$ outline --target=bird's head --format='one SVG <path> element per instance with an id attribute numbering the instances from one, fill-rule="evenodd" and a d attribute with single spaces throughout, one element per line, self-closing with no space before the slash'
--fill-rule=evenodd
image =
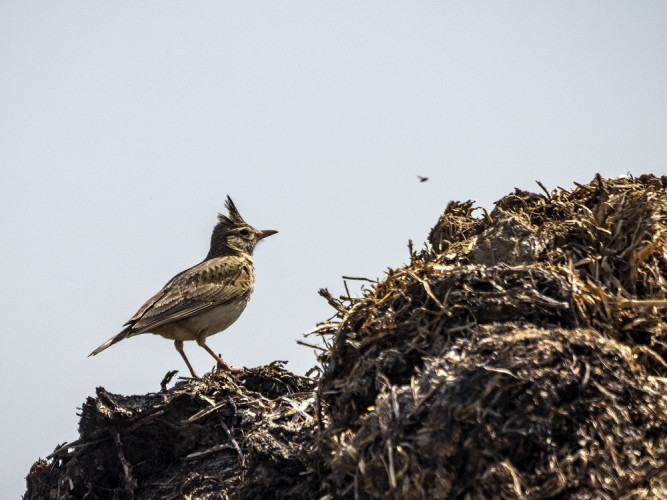
<path id="1" fill-rule="evenodd" d="M 228 195 L 225 205 L 228 211 L 228 215 L 218 214 L 219 222 L 214 228 L 211 238 L 211 246 L 207 259 L 226 255 L 241 254 L 252 254 L 257 243 L 264 238 L 278 232 L 274 230 L 258 230 L 248 224 L 244 221 L 230 197 Z"/>

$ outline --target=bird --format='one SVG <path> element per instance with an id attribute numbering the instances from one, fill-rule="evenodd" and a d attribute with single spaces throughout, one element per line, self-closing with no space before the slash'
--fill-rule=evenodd
<path id="1" fill-rule="evenodd" d="M 417 177 L 421 183 L 428 181 L 428 177 L 424 177 L 419 175 L 417 175 Z"/>
<path id="2" fill-rule="evenodd" d="M 257 243 L 267 237 L 278 232 L 274 230 L 258 230 L 246 223 L 228 194 L 225 205 L 229 215 L 218 214 L 218 221 L 213 230 L 208 254 L 203 261 L 175 275 L 124 324 L 125 328 L 91 352 L 89 356 L 93 356 L 124 339 L 146 333 L 156 334 L 174 341 L 175 347 L 185 362 L 193 378 L 199 378 L 183 351 L 183 342 L 194 340 L 217 361 L 217 368 L 227 372 L 238 372 L 243 371 L 231 368 L 206 345 L 206 338 L 226 329 L 237 320 L 245 308 L 254 289 L 255 277 L 253 262 L 253 252 Z"/>

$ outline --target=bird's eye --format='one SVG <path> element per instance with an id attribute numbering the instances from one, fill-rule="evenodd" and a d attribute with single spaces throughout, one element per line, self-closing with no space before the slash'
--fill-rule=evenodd
<path id="1" fill-rule="evenodd" d="M 249 235 L 249 233 L 248 229 L 242 229 L 240 232 L 241 235 L 245 236 Z"/>

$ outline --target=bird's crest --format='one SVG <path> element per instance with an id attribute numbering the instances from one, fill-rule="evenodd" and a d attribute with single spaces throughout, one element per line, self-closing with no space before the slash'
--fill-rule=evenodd
<path id="1" fill-rule="evenodd" d="M 241 216 L 238 210 L 232 200 L 228 194 L 225 205 L 228 211 L 228 217 L 222 214 L 218 214 L 218 218 L 221 223 L 231 225 L 245 225 L 247 224 Z"/>

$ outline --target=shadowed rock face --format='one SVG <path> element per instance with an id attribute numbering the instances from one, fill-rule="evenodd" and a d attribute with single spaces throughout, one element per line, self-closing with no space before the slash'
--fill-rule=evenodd
<path id="1" fill-rule="evenodd" d="M 326 343 L 319 381 L 293 375 L 277 366 L 259 367 L 235 377 L 219 374 L 179 383 L 167 392 L 127 397 L 110 394 L 102 389 L 82 407 L 79 441 L 59 448 L 48 461 L 38 461 L 30 471 L 26 498 L 121 498 L 295 498 L 299 499 L 370 498 L 411 499 L 468 498 L 658 498 L 667 496 L 667 257 L 667 177 L 643 176 L 639 178 L 595 179 L 592 183 L 541 195 L 518 190 L 498 201 L 493 212 L 475 219 L 471 202 L 451 202 L 428 237 L 433 249 L 410 253 L 410 262 L 363 291 L 361 298 L 334 298 L 325 290 L 320 292 L 336 310 L 336 317 L 319 325 L 316 331 Z"/>

